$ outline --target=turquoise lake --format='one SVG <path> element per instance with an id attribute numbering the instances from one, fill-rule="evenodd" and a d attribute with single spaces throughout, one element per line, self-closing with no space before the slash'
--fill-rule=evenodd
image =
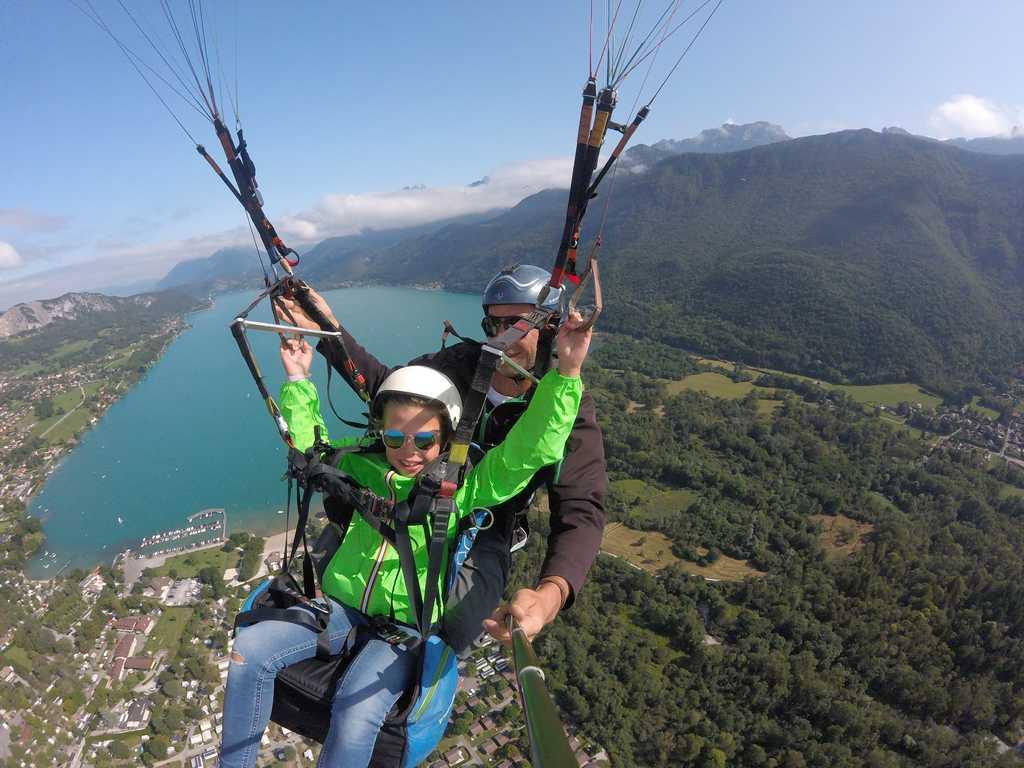
<path id="1" fill-rule="evenodd" d="M 285 483 L 281 480 L 287 455 L 230 333 L 229 324 L 251 299 L 251 292 L 219 295 L 212 308 L 189 316 L 190 328 L 177 337 L 134 389 L 113 405 L 51 476 L 30 504 L 29 512 L 41 519 L 47 539 L 42 549 L 52 554 L 35 558 L 27 570 L 33 578 L 46 578 L 61 569 L 108 564 L 119 551 L 134 547 L 148 534 L 182 526 L 187 516 L 204 508 L 223 507 L 228 515 L 229 530 L 250 530 L 264 535 L 284 530 Z M 422 353 L 439 349 L 443 319 L 451 320 L 462 334 L 479 337 L 479 296 L 389 287 L 361 287 L 325 293 L 338 319 L 370 351 L 388 365 L 399 365 Z M 277 353 L 276 335 L 250 332 L 249 338 L 274 398 L 285 377 Z M 336 375 L 331 388 L 334 405 L 343 417 L 360 420 L 364 405 Z M 319 387 L 325 419 L 334 437 L 356 432 L 334 419 L 326 398 L 326 362 L 317 354 L 312 377 Z M 263 305 L 250 319 L 271 321 L 269 310 Z"/>

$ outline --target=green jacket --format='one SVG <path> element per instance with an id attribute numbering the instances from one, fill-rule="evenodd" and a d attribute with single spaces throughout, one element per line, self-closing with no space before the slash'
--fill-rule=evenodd
<path id="1" fill-rule="evenodd" d="M 581 379 L 564 377 L 552 369 L 543 377 L 528 407 L 502 443 L 491 450 L 467 474 L 454 499 L 458 513 L 451 518 L 449 527 L 450 553 L 456 537 L 459 519 L 479 508 L 487 508 L 511 498 L 524 489 L 536 471 L 563 458 L 565 445 L 577 415 L 583 391 Z M 330 561 L 323 575 L 324 593 L 369 615 L 392 616 L 395 620 L 412 625 L 416 624 L 396 551 L 356 513 L 350 523 L 343 542 Z M 404 477 L 393 470 L 382 453 L 344 453 L 337 467 L 373 493 L 400 502 L 405 500 L 415 484 L 415 478 Z M 314 427 L 319 425 L 323 439 L 328 435 L 320 410 L 317 388 L 308 380 L 283 384 L 279 404 L 298 449 L 303 451 L 314 442 Z M 427 544 L 421 525 L 409 528 L 422 592 L 426 590 Z M 338 447 L 355 445 L 358 437 L 331 442 Z M 440 619 L 441 607 L 435 604 L 433 621 Z M 442 568 L 442 587 L 447 561 Z"/>

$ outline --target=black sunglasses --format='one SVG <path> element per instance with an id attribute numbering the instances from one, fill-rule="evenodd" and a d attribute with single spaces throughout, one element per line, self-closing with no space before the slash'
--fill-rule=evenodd
<path id="1" fill-rule="evenodd" d="M 497 336 L 512 326 L 517 322 L 526 318 L 526 316 L 518 316 L 498 317 L 486 315 L 481 321 L 481 328 L 487 336 L 492 338 Z"/>

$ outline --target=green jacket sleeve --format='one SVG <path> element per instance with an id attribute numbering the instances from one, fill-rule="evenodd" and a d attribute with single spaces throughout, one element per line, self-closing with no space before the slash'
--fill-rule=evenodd
<path id="1" fill-rule="evenodd" d="M 583 394 L 582 380 L 577 377 L 565 377 L 552 369 L 543 377 L 526 410 L 509 432 L 503 442 L 489 451 L 467 476 L 457 495 L 457 502 L 461 515 L 469 514 L 473 508 L 493 506 L 509 499 L 521 491 L 538 470 L 563 458 L 566 443 L 574 424 Z"/>
<path id="2" fill-rule="evenodd" d="M 321 433 L 321 440 L 329 441 L 329 434 L 321 413 L 318 394 L 315 384 L 308 379 L 294 382 L 285 382 L 280 389 L 279 407 L 292 435 L 295 446 L 299 451 L 304 451 L 315 442 L 315 427 L 319 426 Z"/>

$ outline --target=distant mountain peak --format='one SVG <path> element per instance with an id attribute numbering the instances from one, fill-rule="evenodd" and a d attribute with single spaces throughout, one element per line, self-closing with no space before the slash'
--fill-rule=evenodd
<path id="1" fill-rule="evenodd" d="M 774 142 L 789 140 L 790 138 L 781 126 L 765 121 L 759 121 L 747 124 L 724 123 L 718 128 L 705 129 L 695 137 L 681 140 L 662 140 L 651 146 L 656 149 L 670 149 L 679 153 L 689 151 L 705 151 L 714 152 L 735 151 Z M 698 147 L 706 147 L 709 149 L 694 149 Z"/>
<path id="2" fill-rule="evenodd" d="M 949 145 L 973 152 L 985 154 L 1006 155 L 1024 154 L 1024 126 L 1014 126 L 1009 134 L 986 137 L 968 138 L 961 137 L 942 140 L 922 135 L 912 133 L 898 126 L 890 126 L 882 128 L 882 133 L 909 136 L 920 139 Z"/>
<path id="3" fill-rule="evenodd" d="M 76 320 L 84 315 L 99 312 L 116 312 L 128 305 L 143 307 L 151 306 L 161 298 L 159 293 L 144 293 L 129 297 L 114 297 L 92 292 L 69 292 L 55 298 L 20 303 L 0 313 L 0 339 L 20 333 L 37 329 L 59 320 Z"/>
<path id="4" fill-rule="evenodd" d="M 790 140 L 791 138 L 781 126 L 765 121 L 757 121 L 752 123 L 740 124 L 728 122 L 716 128 L 705 129 L 696 136 L 680 140 L 664 139 L 651 145 L 637 145 L 625 152 L 620 162 L 625 169 L 635 172 L 642 172 L 652 164 L 671 156 L 687 153 L 724 153 L 744 150 L 759 146 Z"/>

